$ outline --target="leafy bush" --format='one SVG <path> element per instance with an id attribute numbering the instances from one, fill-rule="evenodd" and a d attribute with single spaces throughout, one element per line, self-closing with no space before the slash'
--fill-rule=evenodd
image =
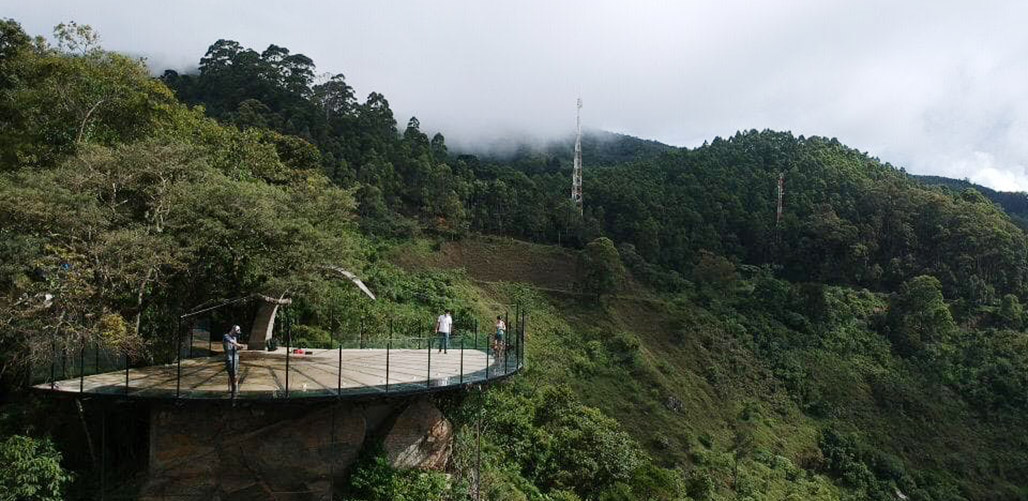
<path id="1" fill-rule="evenodd" d="M 417 470 L 404 470 L 393 468 L 385 457 L 379 455 L 358 464 L 351 476 L 345 498 L 354 500 L 371 501 L 440 501 L 445 499 L 449 490 L 447 478 L 443 473 Z"/>
<path id="2" fill-rule="evenodd" d="M 63 488 L 71 480 L 71 476 L 60 467 L 61 455 L 48 439 L 39 440 L 24 436 L 14 435 L 0 442 L 0 501 L 27 500 L 63 500 Z"/>
<path id="3" fill-rule="evenodd" d="M 485 406 L 490 411 L 483 416 L 488 420 L 489 440 L 498 447 L 492 463 L 515 466 L 521 477 L 527 479 L 544 493 L 562 496 L 568 500 L 571 493 L 582 499 L 627 499 L 620 494 L 632 493 L 630 498 L 673 499 L 681 492 L 676 473 L 654 465 L 644 455 L 637 442 L 621 429 L 618 423 L 598 410 L 581 404 L 568 387 L 547 385 L 536 387 L 516 382 L 512 387 L 497 389 L 487 394 Z"/>
<path id="4" fill-rule="evenodd" d="M 905 356 L 920 355 L 933 344 L 948 341 L 956 329 L 955 323 L 942 295 L 942 287 L 940 281 L 932 276 L 925 275 L 914 278 L 903 284 L 899 293 L 890 301 L 888 322 L 890 337 L 898 353 Z"/>
<path id="5" fill-rule="evenodd" d="M 638 337 L 628 332 L 620 331 L 611 335 L 608 341 L 608 348 L 610 352 L 610 358 L 623 366 L 634 367 L 640 363 L 640 341 Z"/>
<path id="6" fill-rule="evenodd" d="M 686 490 L 690 497 L 697 500 L 706 500 L 711 499 L 716 491 L 715 481 L 710 474 L 704 471 L 697 471 L 690 475 L 687 481 Z"/>
<path id="7" fill-rule="evenodd" d="M 619 254 L 610 238 L 602 237 L 594 240 L 587 245 L 580 255 L 580 281 L 582 289 L 587 292 L 600 296 L 614 293 L 624 280 L 624 270 Z"/>
<path id="8" fill-rule="evenodd" d="M 302 348 L 333 348 L 333 341 L 330 333 L 317 327 L 306 325 L 297 325 L 292 327 L 291 340 L 291 347 Z"/>

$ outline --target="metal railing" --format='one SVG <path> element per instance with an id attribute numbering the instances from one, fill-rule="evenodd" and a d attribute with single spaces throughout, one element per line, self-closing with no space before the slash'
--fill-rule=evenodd
<path id="1" fill-rule="evenodd" d="M 235 353 L 225 353 L 209 332 L 190 327 L 185 333 L 180 320 L 171 346 L 132 351 L 95 343 L 83 343 L 76 349 L 58 349 L 55 342 L 49 367 L 37 367 L 30 374 L 30 385 L 40 390 L 159 399 L 279 399 L 330 398 L 427 392 L 476 384 L 504 378 L 522 369 L 525 364 L 525 339 L 527 312 L 519 305 L 515 307 L 513 325 L 506 314 L 508 330 L 500 341 L 493 332 L 482 332 L 476 319 L 462 319 L 444 352 L 440 336 L 390 336 L 370 339 L 362 329 L 354 339 L 335 339 L 325 348 L 298 348 L 294 346 L 293 323 L 287 315 L 277 329 L 276 338 L 285 344 L 272 351 L 239 350 L 238 391 L 231 391 L 226 360 Z M 390 320 L 390 334 L 396 334 Z"/>

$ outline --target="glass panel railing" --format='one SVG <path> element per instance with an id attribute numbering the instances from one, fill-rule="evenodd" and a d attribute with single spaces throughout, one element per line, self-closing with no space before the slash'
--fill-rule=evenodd
<path id="1" fill-rule="evenodd" d="M 237 353 L 226 353 L 220 341 L 215 342 L 210 330 L 192 327 L 182 332 L 177 341 L 127 349 L 86 342 L 76 346 L 55 347 L 47 363 L 36 363 L 28 373 L 35 388 L 57 391 L 120 395 L 144 398 L 228 399 L 270 399 L 339 398 L 375 394 L 397 394 L 428 391 L 464 385 L 478 384 L 513 374 L 524 366 L 524 312 L 519 310 L 514 320 L 502 337 L 479 331 L 477 322 L 465 321 L 468 328 L 448 336 L 374 336 L 366 332 L 353 333 L 345 340 L 341 334 L 323 348 L 292 347 L 290 333 L 286 329 L 284 346 L 272 344 L 261 350 L 240 349 Z M 235 392 L 230 382 L 233 369 L 236 375 Z M 415 326 L 407 331 L 424 331 L 424 326 Z"/>

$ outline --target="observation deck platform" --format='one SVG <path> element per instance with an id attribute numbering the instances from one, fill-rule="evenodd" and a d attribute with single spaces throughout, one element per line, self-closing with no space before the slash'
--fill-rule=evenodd
<path id="1" fill-rule="evenodd" d="M 499 380 L 517 372 L 523 366 L 521 352 L 513 346 L 498 356 L 489 350 L 455 347 L 451 346 L 447 353 L 438 353 L 436 349 L 417 348 L 311 349 L 309 354 L 298 354 L 281 347 L 273 351 L 240 350 L 239 385 L 235 398 L 242 400 L 268 400 L 335 399 L 429 392 Z M 73 378 L 63 369 L 46 383 L 33 385 L 34 389 L 47 392 L 160 400 L 171 399 L 232 399 L 224 353 L 211 352 L 205 356 L 187 358 L 164 364 L 91 372 L 83 356 L 81 368 L 74 367 L 80 360 L 70 360 Z"/>

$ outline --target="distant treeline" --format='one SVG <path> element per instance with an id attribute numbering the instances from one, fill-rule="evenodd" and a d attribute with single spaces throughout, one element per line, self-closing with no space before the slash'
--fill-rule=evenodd
<path id="1" fill-rule="evenodd" d="M 604 234 L 648 263 L 687 276 L 703 251 L 719 254 L 739 263 L 779 265 L 789 279 L 865 286 L 878 290 L 893 290 L 909 278 L 925 274 L 937 276 L 949 298 L 960 298 L 973 305 L 994 303 L 1005 293 L 1025 296 L 1026 235 L 998 208 L 972 188 L 956 191 L 926 187 L 901 171 L 831 139 L 768 131 L 748 131 L 689 150 L 619 135 L 586 137 L 585 213 L 580 215 L 568 201 L 570 143 L 557 142 L 545 149 L 522 148 L 500 158 L 448 154 L 442 135 L 427 138 L 414 117 L 400 133 L 385 97 L 372 92 L 362 104 L 340 74 L 316 84 L 314 62 L 273 44 L 261 53 L 221 39 L 202 57 L 198 74 L 182 75 L 169 71 L 161 78 L 187 103 L 204 105 L 209 115 L 244 129 L 265 127 L 306 139 L 318 147 L 319 157 L 303 159 L 341 185 L 356 188 L 362 227 L 369 233 L 397 237 L 424 230 L 457 237 L 468 231 L 494 233 L 578 247 Z M 785 176 L 784 218 L 779 225 L 775 221 L 776 185 L 779 173 Z"/>

